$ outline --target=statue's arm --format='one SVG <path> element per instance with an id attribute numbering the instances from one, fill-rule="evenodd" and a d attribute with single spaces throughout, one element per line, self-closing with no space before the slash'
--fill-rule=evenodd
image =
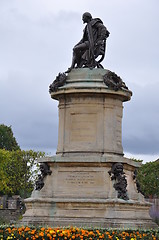
<path id="1" fill-rule="evenodd" d="M 78 45 L 83 43 L 84 41 L 84 37 L 85 39 L 84 35 L 85 37 L 86 26 L 83 31 L 83 37 L 82 38 L 74 47 L 78 46 Z"/>

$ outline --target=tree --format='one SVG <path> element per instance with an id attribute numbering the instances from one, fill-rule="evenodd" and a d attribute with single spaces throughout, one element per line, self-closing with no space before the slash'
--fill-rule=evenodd
<path id="1" fill-rule="evenodd" d="M 23 151 L 19 150 L 15 151 L 8 151 L 4 149 L 0 149 L 0 194 L 3 195 L 19 195 L 24 198 L 29 197 L 34 187 L 36 177 L 37 177 L 38 166 L 37 159 L 44 155 L 44 153 L 39 152 L 35 152 L 31 150 L 29 151 Z"/>
<path id="2" fill-rule="evenodd" d="M 145 164 L 141 164 L 143 165 L 139 168 L 137 178 L 140 184 L 141 191 L 144 193 L 145 197 L 159 197 L 159 161 L 154 161 L 156 162 L 149 162 Z"/>
<path id="3" fill-rule="evenodd" d="M 13 137 L 13 132 L 11 126 L 9 126 L 9 127 L 3 124 L 0 124 L 0 149 L 3 149 L 11 151 L 14 150 L 20 150 L 20 148 L 14 136 Z"/>

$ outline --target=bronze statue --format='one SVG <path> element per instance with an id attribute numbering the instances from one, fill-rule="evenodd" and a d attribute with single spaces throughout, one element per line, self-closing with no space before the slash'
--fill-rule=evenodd
<path id="1" fill-rule="evenodd" d="M 126 186 L 127 188 L 127 182 L 126 178 L 125 173 L 123 170 L 123 164 L 119 162 L 118 163 L 114 163 L 112 166 L 111 170 L 109 171 L 108 172 L 111 177 L 111 180 L 114 180 L 115 182 L 113 185 L 113 186 L 118 193 L 118 198 L 125 200 L 128 200 L 129 199 L 127 195 L 127 191 Z"/>
<path id="2" fill-rule="evenodd" d="M 103 59 L 104 59 L 106 46 L 106 40 L 109 36 L 109 32 L 103 24 L 103 22 L 98 18 L 94 18 L 94 20 L 89 12 L 85 12 L 82 17 L 83 23 L 87 23 L 86 27 L 85 25 L 83 36 L 79 43 L 76 44 L 73 49 L 73 55 L 71 67 L 66 71 L 66 73 L 70 72 L 73 68 L 78 68 L 87 67 L 91 69 L 95 68 L 95 67 L 99 68 L 103 68 L 104 67 L 100 64 Z M 98 56 L 101 56 L 99 60 L 97 60 Z"/>

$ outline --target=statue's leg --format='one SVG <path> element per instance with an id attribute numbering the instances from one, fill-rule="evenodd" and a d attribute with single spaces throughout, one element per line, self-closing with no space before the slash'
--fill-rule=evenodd
<path id="1" fill-rule="evenodd" d="M 84 43 L 82 43 L 74 47 L 74 52 L 76 57 L 77 67 L 77 68 L 81 68 L 85 62 L 85 59 L 82 58 L 83 55 L 87 49 L 88 48 L 86 44 Z"/>
<path id="2" fill-rule="evenodd" d="M 73 69 L 74 68 L 76 63 L 77 63 L 77 57 L 75 51 L 73 51 L 73 54 L 71 66 L 70 68 Z"/>
<path id="3" fill-rule="evenodd" d="M 87 45 L 84 43 L 77 45 L 73 48 L 73 54 L 71 67 L 69 68 L 68 69 L 65 73 L 66 73 L 70 72 L 73 68 L 75 68 L 76 63 L 77 65 L 77 69 L 78 67 L 80 68 L 82 67 L 84 63 L 84 59 L 82 59 L 82 56 L 84 52 L 88 49 Z"/>
<path id="4" fill-rule="evenodd" d="M 76 59 L 77 59 L 75 51 L 73 50 L 72 62 L 70 67 L 69 67 L 67 71 L 65 71 L 65 73 L 69 73 L 75 66 L 76 62 L 77 63 Z"/>

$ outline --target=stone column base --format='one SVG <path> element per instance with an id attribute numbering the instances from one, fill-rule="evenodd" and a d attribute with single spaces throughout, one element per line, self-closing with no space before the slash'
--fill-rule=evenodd
<path id="1" fill-rule="evenodd" d="M 67 227 L 68 226 L 86 227 L 123 228 L 154 228 L 158 226 L 152 222 L 152 220 L 149 215 L 149 209 L 151 205 L 145 201 L 143 196 L 137 191 L 135 181 L 133 180 L 134 172 L 139 163 L 133 161 L 120 156 L 98 157 L 77 158 L 73 160 L 69 158 L 54 156 L 56 157 L 40 159 L 43 163 L 45 160 L 50 167 L 52 174 L 47 176 L 44 180 L 44 186 L 40 191 L 34 190 L 31 197 L 25 200 L 26 208 L 26 212 L 23 216 L 22 224 L 25 224 L 57 226 Z M 115 180 L 112 180 L 109 172 L 114 164 L 119 162 L 124 166 L 124 172 L 127 183 L 126 194 L 128 195 L 126 200 L 118 198 L 118 191 L 114 188 Z"/>
<path id="2" fill-rule="evenodd" d="M 33 224 L 54 226 L 55 227 L 60 226 L 65 227 L 69 226 L 86 227 L 121 228 L 155 228 L 156 224 L 152 222 L 152 221 L 149 215 L 149 209 L 150 205 L 147 203 L 142 203 L 130 200 L 126 201 L 118 199 L 105 200 L 93 199 L 81 199 L 78 201 L 74 199 L 68 199 L 70 200 L 62 199 L 52 199 L 46 198 L 44 199 L 29 199 L 26 201 L 27 207 L 27 211 L 23 219 L 23 223 L 28 224 Z"/>

